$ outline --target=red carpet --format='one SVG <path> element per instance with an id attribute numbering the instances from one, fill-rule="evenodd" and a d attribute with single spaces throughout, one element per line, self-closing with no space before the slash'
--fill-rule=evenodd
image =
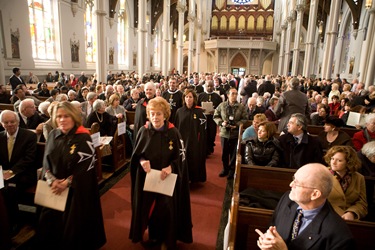
<path id="1" fill-rule="evenodd" d="M 217 136 L 215 151 L 214 154 L 210 155 L 206 162 L 207 174 L 207 182 L 200 184 L 195 184 L 191 186 L 191 202 L 193 226 L 193 244 L 188 244 L 178 243 L 178 249 L 186 249 L 209 250 L 216 249 L 216 244 L 226 184 L 226 178 L 219 178 L 218 175 L 222 168 L 221 159 L 221 149 L 219 139 Z M 114 250 L 133 250 L 144 249 L 140 243 L 134 245 L 128 238 L 130 227 L 131 212 L 130 189 L 130 175 L 128 174 L 101 197 L 104 221 L 107 238 L 107 244 L 101 249 Z"/>

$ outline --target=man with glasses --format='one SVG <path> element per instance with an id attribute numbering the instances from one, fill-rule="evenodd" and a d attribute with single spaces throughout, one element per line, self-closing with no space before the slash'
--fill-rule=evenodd
<path id="1" fill-rule="evenodd" d="M 35 159 L 37 148 L 37 138 L 36 134 L 28 130 L 19 127 L 20 119 L 16 112 L 6 110 L 1 112 L 0 117 L 0 121 L 5 130 L 5 131 L 0 132 L 0 165 L 2 165 L 4 184 L 4 188 L 0 190 L 4 198 L 12 230 L 13 236 L 18 230 L 18 196 L 29 187 L 35 184 L 37 179 L 35 163 Z"/>
<path id="2" fill-rule="evenodd" d="M 275 210 L 269 229 L 264 233 L 257 229 L 256 232 L 260 235 L 257 242 L 259 249 L 277 249 L 281 250 L 288 249 L 338 249 L 343 250 L 348 249 L 355 249 L 354 240 L 349 228 L 342 218 L 334 211 L 327 199 L 332 189 L 332 176 L 329 171 L 324 165 L 317 163 L 312 163 L 303 166 L 296 172 L 290 186 L 292 190 L 283 195 Z"/>
<path id="3" fill-rule="evenodd" d="M 43 123 L 46 121 L 36 110 L 35 104 L 33 99 L 32 99 L 27 98 L 20 102 L 19 109 L 19 116 L 20 120 L 19 124 L 21 128 L 31 129 L 36 130 L 36 134 L 41 134 L 43 130 Z"/>

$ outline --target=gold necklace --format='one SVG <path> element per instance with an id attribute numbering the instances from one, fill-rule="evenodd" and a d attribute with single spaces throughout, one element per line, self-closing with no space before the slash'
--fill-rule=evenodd
<path id="1" fill-rule="evenodd" d="M 101 114 L 101 119 L 99 118 L 98 113 L 99 112 L 95 112 L 99 122 L 101 123 L 103 120 L 103 114 Z"/>

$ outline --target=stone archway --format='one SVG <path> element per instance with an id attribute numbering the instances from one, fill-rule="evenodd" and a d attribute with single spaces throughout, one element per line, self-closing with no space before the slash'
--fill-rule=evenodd
<path id="1" fill-rule="evenodd" d="M 245 75 L 246 69 L 247 71 L 247 61 L 244 55 L 240 52 L 238 52 L 232 59 L 230 65 L 230 73 L 237 74 L 240 72 L 243 72 Z M 243 71 L 244 69 L 245 71 Z M 240 70 L 241 69 L 243 70 Z"/>

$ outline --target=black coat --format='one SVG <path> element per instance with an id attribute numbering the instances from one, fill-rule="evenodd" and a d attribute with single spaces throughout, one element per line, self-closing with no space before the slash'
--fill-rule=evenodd
<path id="1" fill-rule="evenodd" d="M 99 249 L 106 241 L 98 187 L 95 166 L 95 149 L 92 144 L 91 138 L 88 131 L 82 127 L 74 128 L 66 135 L 62 133 L 59 129 L 52 130 L 49 135 L 45 150 L 42 177 L 46 171 L 50 171 L 57 179 L 64 179 L 73 176 L 72 183 L 70 188 L 66 207 L 64 212 L 59 211 L 46 208 L 42 208 L 39 221 L 39 228 L 37 236 L 39 246 L 38 249 Z"/>
<path id="2" fill-rule="evenodd" d="M 206 130 L 207 120 L 201 108 L 197 107 L 190 109 L 184 106 L 177 110 L 175 121 L 175 126 L 179 131 L 184 142 L 185 147 L 186 151 L 186 159 L 188 167 L 189 173 L 189 180 L 192 182 L 202 182 L 206 181 L 206 146 L 207 142 L 206 137 L 207 135 Z"/>
<path id="3" fill-rule="evenodd" d="M 273 138 L 264 142 L 261 142 L 256 138 L 247 141 L 246 145 L 245 154 L 245 160 L 247 164 L 253 165 L 264 166 L 279 167 L 280 153 L 281 149 L 280 148 L 279 141 L 275 138 Z"/>
<path id="4" fill-rule="evenodd" d="M 317 138 L 307 134 L 308 133 L 304 133 L 301 143 L 296 145 L 293 135 L 289 133 L 287 133 L 279 137 L 281 149 L 282 147 L 283 151 L 280 163 L 281 167 L 297 169 L 308 163 L 320 163 L 324 164 L 323 157 L 323 153 L 322 146 Z"/>
<path id="5" fill-rule="evenodd" d="M 309 225 L 292 241 L 290 240 L 294 221 L 298 204 L 288 198 L 290 192 L 286 192 L 278 204 L 273 215 L 271 225 L 276 226 L 278 232 L 285 242 L 289 250 L 350 250 L 355 249 L 355 243 L 353 237 L 349 228 L 345 221 L 335 212 L 329 202 L 327 200 L 322 208 Z"/>
<path id="6" fill-rule="evenodd" d="M 174 124 L 175 122 L 175 116 L 177 111 L 183 104 L 182 98 L 183 94 L 180 90 L 175 90 L 177 91 L 171 92 L 170 90 L 166 90 L 168 91 L 163 92 L 162 97 L 168 102 L 169 102 L 171 110 L 171 114 L 169 118 L 169 121 Z"/>
<path id="7" fill-rule="evenodd" d="M 185 159 L 185 150 L 181 141 L 182 139 L 177 129 L 171 123 L 166 122 L 163 129 L 158 131 L 149 123 L 141 127 L 137 136 L 130 166 L 131 182 L 132 215 L 130 233 L 129 237 L 133 242 L 137 242 L 141 241 L 145 230 L 148 226 L 149 237 L 152 239 L 164 240 L 168 247 L 175 247 L 176 239 L 188 243 L 192 243 L 192 228 L 189 187 L 188 172 Z M 143 191 L 146 174 L 140 164 L 142 158 L 149 161 L 152 169 L 160 170 L 170 165 L 172 168 L 172 172 L 178 175 L 174 192 L 172 197 L 156 193 Z"/>

